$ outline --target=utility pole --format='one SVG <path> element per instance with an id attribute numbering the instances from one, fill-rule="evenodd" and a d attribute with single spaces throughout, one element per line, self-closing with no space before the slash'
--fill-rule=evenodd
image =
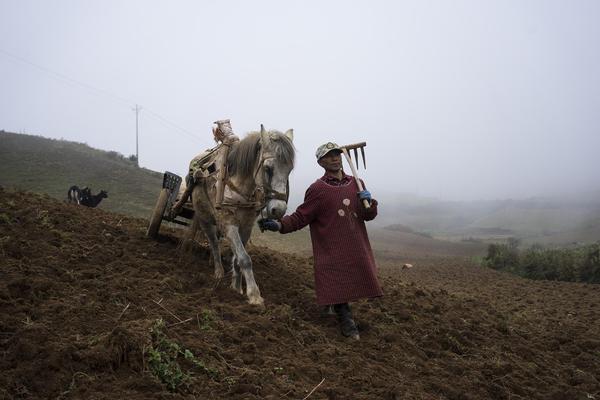
<path id="1" fill-rule="evenodd" d="M 139 139 L 139 112 L 141 108 L 137 103 L 133 109 L 135 111 L 136 115 L 136 165 L 139 169 L 139 145 L 138 147 Z"/>

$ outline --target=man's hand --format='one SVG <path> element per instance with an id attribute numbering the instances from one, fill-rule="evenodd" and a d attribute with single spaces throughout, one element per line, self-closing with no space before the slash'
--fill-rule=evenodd
<path id="1" fill-rule="evenodd" d="M 261 231 L 269 230 L 270 231 L 278 231 L 281 229 L 281 225 L 278 221 L 271 219 L 261 219 L 257 221 L 259 227 Z"/>
<path id="2" fill-rule="evenodd" d="M 371 203 L 371 199 L 372 201 L 371 194 L 368 190 L 364 190 L 359 192 L 358 191 L 358 196 L 361 201 L 363 200 L 367 200 L 370 205 Z"/>

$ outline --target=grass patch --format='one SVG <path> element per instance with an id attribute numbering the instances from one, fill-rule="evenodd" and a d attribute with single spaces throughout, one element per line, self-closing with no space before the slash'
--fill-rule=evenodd
<path id="1" fill-rule="evenodd" d="M 194 369 L 202 371 L 211 378 L 215 378 L 219 374 L 215 369 L 207 367 L 203 361 L 195 356 L 192 351 L 173 341 L 168 338 L 165 333 L 165 324 L 162 319 L 158 319 L 151 328 L 152 345 L 147 351 L 149 369 L 153 375 L 157 377 L 172 393 L 188 387 L 192 383 L 195 378 L 193 374 Z"/>
<path id="2" fill-rule="evenodd" d="M 213 329 L 213 326 L 216 320 L 216 317 L 213 311 L 209 310 L 202 310 L 200 314 L 197 319 L 198 319 L 198 325 L 199 329 L 203 331 L 207 331 Z"/>

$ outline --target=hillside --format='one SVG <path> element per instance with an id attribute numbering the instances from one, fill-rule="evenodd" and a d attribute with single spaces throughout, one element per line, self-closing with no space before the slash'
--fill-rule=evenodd
<path id="1" fill-rule="evenodd" d="M 0 392 L 3 398 L 128 399 L 337 399 L 591 399 L 600 397 L 600 340 L 600 287 L 592 285 L 529 281 L 473 266 L 452 257 L 424 263 L 418 268 L 402 271 L 394 264 L 380 271 L 385 297 L 353 305 L 361 333 L 361 342 L 343 340 L 331 318 L 322 316 L 314 301 L 311 260 L 258 247 L 250 247 L 255 273 L 266 303 L 264 309 L 251 306 L 225 282 L 214 282 L 207 249 L 201 246 L 191 255 L 180 254 L 175 231 L 164 230 L 158 242 L 144 238 L 145 220 L 67 204 L 46 196 L 0 189 L 0 366 Z"/>
<path id="2" fill-rule="evenodd" d="M 13 187 L 48 194 L 59 200 L 66 200 L 69 187 L 73 185 L 90 187 L 95 194 L 102 189 L 108 191 L 109 198 L 103 200 L 99 207 L 107 210 L 140 217 L 148 217 L 154 205 L 162 184 L 162 174 L 142 168 L 138 168 L 132 163 L 116 152 L 108 152 L 94 149 L 84 144 L 60 140 L 49 139 L 37 136 L 18 134 L 0 131 L 0 186 Z"/>

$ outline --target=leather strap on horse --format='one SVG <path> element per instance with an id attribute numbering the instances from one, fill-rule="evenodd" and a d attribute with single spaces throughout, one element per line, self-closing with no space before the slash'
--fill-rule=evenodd
<path id="1" fill-rule="evenodd" d="M 271 199 L 286 201 L 287 203 L 289 195 L 286 193 L 277 192 L 271 189 L 265 193 L 265 197 Z"/>
<path id="2" fill-rule="evenodd" d="M 254 207 L 258 211 L 265 207 L 267 199 L 273 199 L 285 201 L 287 202 L 289 197 L 287 192 L 285 193 L 277 192 L 271 189 L 265 191 L 263 186 L 257 186 L 252 194 L 252 198 L 246 197 L 234 183 L 228 178 L 225 184 L 231 191 L 236 193 L 246 201 L 244 202 L 222 202 L 221 206 L 249 207 Z"/>
<path id="3" fill-rule="evenodd" d="M 254 208 L 259 210 L 265 206 L 264 197 L 264 192 L 261 187 L 257 187 L 253 193 L 254 201 L 243 194 L 234 184 L 228 177 L 226 181 L 223 186 L 227 186 L 231 191 L 236 193 L 246 201 L 244 202 L 224 202 L 222 199 L 220 206 L 223 207 L 228 207 L 226 206 L 235 207 Z"/>
<path id="4" fill-rule="evenodd" d="M 222 161 L 218 172 L 216 186 L 216 191 L 215 206 L 218 210 L 223 204 L 223 201 L 225 185 L 225 181 L 227 174 L 227 159 L 231 145 L 229 142 L 223 142 L 222 145 L 224 147 L 220 156 Z"/>

